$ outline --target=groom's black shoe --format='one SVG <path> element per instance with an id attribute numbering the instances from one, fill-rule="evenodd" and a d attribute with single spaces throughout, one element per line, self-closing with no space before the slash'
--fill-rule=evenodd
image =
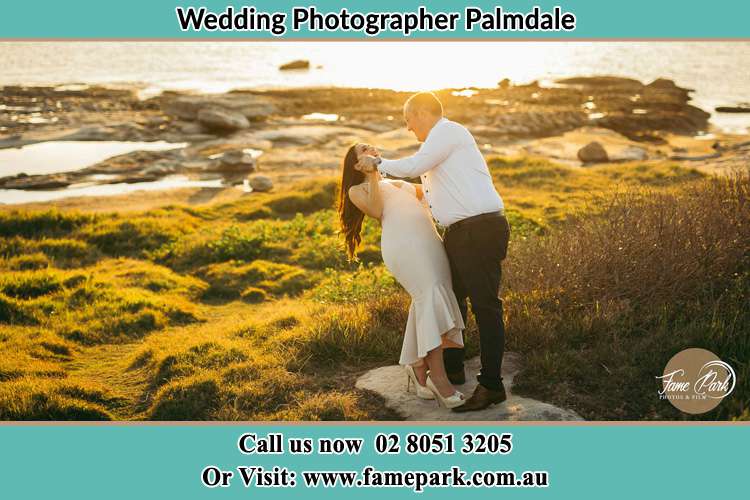
<path id="1" fill-rule="evenodd" d="M 464 404 L 453 409 L 454 412 L 465 412 L 482 410 L 493 404 L 501 403 L 507 399 L 507 396 L 504 388 L 501 384 L 500 390 L 494 390 L 488 389 L 480 384 L 478 384 L 473 394 Z"/>
<path id="2" fill-rule="evenodd" d="M 447 372 L 447 377 L 451 383 L 451 384 L 456 385 L 463 385 L 466 381 L 465 372 L 463 369 L 459 372 Z"/>

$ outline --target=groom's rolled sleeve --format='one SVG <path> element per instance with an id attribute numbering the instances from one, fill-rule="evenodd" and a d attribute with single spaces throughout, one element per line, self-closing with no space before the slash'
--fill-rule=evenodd
<path id="1" fill-rule="evenodd" d="M 397 177 L 406 178 L 412 178 L 420 176 L 443 162 L 450 154 L 456 146 L 456 142 L 450 134 L 451 131 L 446 127 L 437 127 L 437 130 L 433 129 L 417 153 L 409 157 L 396 160 L 381 159 L 378 169 L 382 176 L 386 174 Z"/>

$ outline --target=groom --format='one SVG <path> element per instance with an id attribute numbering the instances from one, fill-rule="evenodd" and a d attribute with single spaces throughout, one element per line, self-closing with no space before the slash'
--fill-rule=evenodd
<path id="1" fill-rule="evenodd" d="M 444 242 L 451 269 L 453 288 L 466 325 L 467 308 L 466 299 L 470 299 L 480 334 L 481 368 L 476 389 L 464 405 L 453 409 L 458 412 L 479 410 L 507 399 L 502 382 L 501 368 L 504 346 L 504 331 L 502 302 L 498 296 L 501 277 L 501 262 L 506 256 L 510 230 L 504 211 L 504 205 L 494 186 L 487 165 L 470 132 L 464 127 L 443 117 L 443 105 L 433 93 L 414 94 L 404 105 L 404 117 L 408 128 L 422 144 L 417 154 L 403 159 L 389 160 L 366 155 L 359 160 L 362 170 L 379 170 L 381 174 L 404 178 L 420 177 L 425 199 L 437 224 L 445 227 Z M 464 384 L 464 348 L 445 348 L 444 360 L 448 377 L 453 384 Z"/>

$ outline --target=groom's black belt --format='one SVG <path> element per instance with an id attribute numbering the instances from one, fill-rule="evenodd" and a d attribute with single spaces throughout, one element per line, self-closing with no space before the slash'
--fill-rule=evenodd
<path id="1" fill-rule="evenodd" d="M 470 225 L 474 223 L 489 219 L 497 218 L 501 218 L 505 216 L 504 211 L 500 211 L 485 213 L 474 216 L 469 217 L 455 222 L 446 228 L 446 233 L 457 229 L 463 227 Z"/>

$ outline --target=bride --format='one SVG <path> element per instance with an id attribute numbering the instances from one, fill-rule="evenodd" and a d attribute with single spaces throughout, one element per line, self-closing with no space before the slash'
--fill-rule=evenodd
<path id="1" fill-rule="evenodd" d="M 356 248 L 361 240 L 361 227 L 365 215 L 378 219 L 382 225 L 381 248 L 384 264 L 412 298 L 399 363 L 404 366 L 410 382 L 415 384 L 417 395 L 424 399 L 436 399 L 443 407 L 454 408 L 464 404 L 464 395 L 455 389 L 448 379 L 445 371 L 442 347 L 462 347 L 464 325 L 456 298 L 452 290 L 449 263 L 441 240 L 436 230 L 429 212 L 422 203 L 423 195 L 421 186 L 402 181 L 383 180 L 377 171 L 365 173 L 358 169 L 357 162 L 362 155 L 378 156 L 377 149 L 362 143 L 350 147 L 344 160 L 338 211 L 350 258 L 354 257 Z"/>

